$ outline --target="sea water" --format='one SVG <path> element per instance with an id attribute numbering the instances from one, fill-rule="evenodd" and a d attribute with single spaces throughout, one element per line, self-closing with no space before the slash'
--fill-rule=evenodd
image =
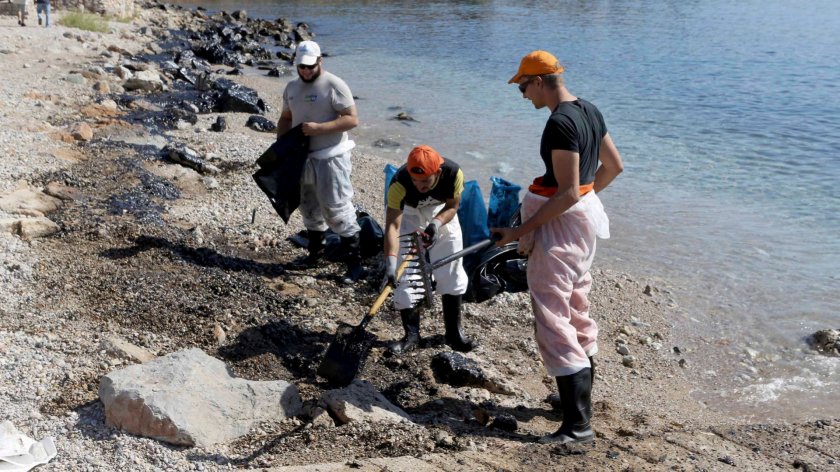
<path id="1" fill-rule="evenodd" d="M 833 0 L 795 1 L 529 1 L 242 1 L 201 1 L 181 4 L 229 11 L 245 9 L 249 16 L 309 23 L 325 53 L 325 67 L 346 80 L 356 96 L 362 125 L 353 132 L 358 144 L 400 162 L 415 144 L 427 143 L 461 164 L 469 179 L 477 179 L 487 194 L 491 174 L 525 185 L 542 172 L 538 143 L 548 111 L 535 109 L 507 80 L 515 73 L 520 57 L 536 48 L 553 52 L 566 67 L 565 80 L 569 91 L 596 104 L 604 114 L 610 134 L 625 160 L 626 171 L 601 195 L 612 221 L 612 239 L 600 242 L 596 261 L 628 273 L 660 290 L 677 336 L 663 350 L 678 345 L 696 383 L 695 398 L 727 413 L 762 419 L 799 419 L 838 415 L 840 400 L 840 359 L 817 356 L 806 348 L 804 337 L 819 329 L 840 329 L 840 59 L 840 4 Z M 397 141 L 400 147 L 372 147 L 379 138 Z M 400 111 L 417 119 L 411 123 L 392 119 Z"/>

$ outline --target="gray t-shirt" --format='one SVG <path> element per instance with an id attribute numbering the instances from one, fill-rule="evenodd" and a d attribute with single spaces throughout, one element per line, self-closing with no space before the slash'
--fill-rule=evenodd
<path id="1" fill-rule="evenodd" d="M 292 111 L 292 127 L 304 122 L 314 122 L 321 123 L 334 120 L 338 117 L 338 113 L 354 105 L 352 93 L 346 83 L 338 77 L 326 71 L 322 71 L 321 75 L 313 83 L 306 83 L 298 78 L 288 83 L 283 94 L 283 111 Z M 345 132 L 312 137 L 310 143 L 310 151 L 313 152 L 334 146 L 347 140 L 349 135 Z"/>

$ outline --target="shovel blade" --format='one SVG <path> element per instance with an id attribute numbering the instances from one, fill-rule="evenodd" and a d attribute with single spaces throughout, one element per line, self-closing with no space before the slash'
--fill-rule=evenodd
<path id="1" fill-rule="evenodd" d="M 363 367 L 372 345 L 376 339 L 374 335 L 357 326 L 341 323 L 336 332 L 336 336 L 328 348 L 322 361 L 317 371 L 318 375 L 326 380 L 331 387 L 344 387 L 350 384 Z"/>

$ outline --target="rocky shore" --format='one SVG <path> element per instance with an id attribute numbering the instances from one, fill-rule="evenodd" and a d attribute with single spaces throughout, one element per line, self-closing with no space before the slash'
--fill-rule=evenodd
<path id="1" fill-rule="evenodd" d="M 556 429 L 560 419 L 551 404 L 554 382 L 543 369 L 535 346 L 528 294 L 500 294 L 486 302 L 466 305 L 464 325 L 481 346 L 464 358 L 454 358 L 442 339 L 442 320 L 433 314 L 423 319 L 424 348 L 399 358 L 387 355 L 381 343 L 402 335 L 398 316 L 388 307 L 368 327 L 379 339 L 358 381 L 345 391 L 330 389 L 314 372 L 339 323 L 357 324 L 376 296 L 381 273 L 377 256 L 366 261 L 372 275 L 356 288 L 337 283 L 343 267 L 332 263 L 310 271 L 288 271 L 283 264 L 304 253 L 286 239 L 303 227 L 298 214 L 285 226 L 251 178 L 257 157 L 274 141 L 270 126 L 279 117 L 282 89 L 290 74 L 288 45 L 313 33 L 295 21 L 255 22 L 244 12 L 214 16 L 146 3 L 131 23 L 111 23 L 111 33 L 97 34 L 62 27 L 20 28 L 12 17 L 0 17 L 0 350 L 0 417 L 31 438 L 54 437 L 58 453 L 42 470 L 458 470 L 840 470 L 840 416 L 793 424 L 750 424 L 722 416 L 691 398 L 693 370 L 671 339 L 667 295 L 648 281 L 654 274 L 628 274 L 610 270 L 610 260 L 596 259 L 593 311 L 601 330 L 594 398 L 596 442 L 591 446 L 563 447 L 537 444 L 537 438 Z M 155 372 L 176 379 L 177 370 L 154 370 L 173 359 L 203 365 L 207 382 L 198 390 L 187 380 L 161 385 L 194 425 L 229 392 L 242 388 L 242 395 L 284 395 L 283 415 L 262 405 L 188 437 L 153 439 L 124 431 L 145 427 L 136 417 L 116 428 L 111 386 Z M 369 153 L 354 153 L 355 203 L 380 219 L 385 159 Z M 436 365 L 467 365 L 470 374 L 453 379 Z"/>

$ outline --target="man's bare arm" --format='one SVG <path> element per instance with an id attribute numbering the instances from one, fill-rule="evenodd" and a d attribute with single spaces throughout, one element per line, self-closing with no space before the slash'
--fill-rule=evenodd
<path id="1" fill-rule="evenodd" d="M 390 255 L 398 255 L 399 251 L 399 244 L 398 240 L 403 210 L 394 209 L 389 207 L 386 210 L 385 234 L 384 241 L 384 255 L 386 258 Z"/>
<path id="2" fill-rule="evenodd" d="M 292 115 L 291 111 L 287 110 L 282 112 L 277 124 L 277 138 L 279 138 L 290 130 L 292 126 Z"/>
<path id="3" fill-rule="evenodd" d="M 596 193 L 604 189 L 623 171 L 624 167 L 620 154 L 608 133 L 607 133 L 602 140 L 599 155 L 599 160 L 601 164 L 596 172 L 594 183 L 594 189 Z"/>

